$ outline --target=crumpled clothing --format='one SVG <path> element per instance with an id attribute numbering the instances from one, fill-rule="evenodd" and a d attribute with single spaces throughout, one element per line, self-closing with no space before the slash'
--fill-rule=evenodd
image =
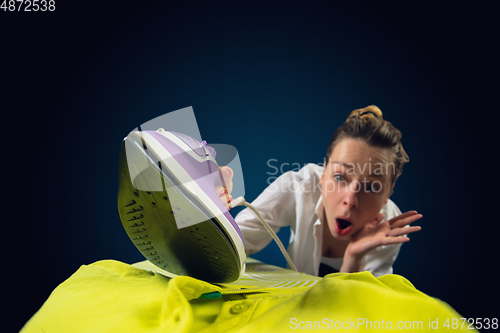
<path id="1" fill-rule="evenodd" d="M 443 324 L 462 317 L 450 306 L 417 290 L 408 280 L 398 275 L 386 275 L 376 278 L 370 272 L 329 274 L 322 279 L 310 276 L 318 281 L 307 286 L 295 283 L 282 288 L 275 282 L 267 288 L 256 288 L 252 284 L 246 288 L 240 284 L 216 285 L 185 276 L 168 277 L 162 274 L 113 260 L 104 260 L 88 265 L 83 265 L 70 277 L 55 289 L 40 309 L 24 326 L 20 333 L 43 332 L 51 333 L 106 332 L 253 332 L 281 332 L 305 329 L 309 331 L 331 329 L 359 332 L 390 324 L 393 330 L 404 323 L 405 331 L 428 331 L 437 322 L 440 330 L 446 329 Z M 276 272 L 289 270 L 275 267 Z M 253 278 L 260 276 L 254 272 Z"/>

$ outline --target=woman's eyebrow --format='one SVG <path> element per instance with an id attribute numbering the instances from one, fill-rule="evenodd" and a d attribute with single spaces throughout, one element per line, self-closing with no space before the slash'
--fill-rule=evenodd
<path id="1" fill-rule="evenodd" d="M 330 161 L 332 162 L 329 162 L 327 167 L 330 168 L 335 164 L 340 165 L 338 166 L 349 168 L 353 168 L 353 165 L 346 164 L 341 162 L 336 162 Z"/>
<path id="2" fill-rule="evenodd" d="M 349 164 L 353 165 L 351 164 L 353 163 L 347 163 L 347 164 L 340 162 L 329 162 L 332 164 L 338 164 L 342 166 L 346 166 L 349 167 Z"/>
<path id="3" fill-rule="evenodd" d="M 377 169 L 375 169 L 374 172 L 371 173 L 367 175 L 368 177 L 385 178 L 386 174 L 383 172 L 377 172 Z M 329 163 L 334 164 L 335 164 L 339 165 L 343 167 L 349 168 L 353 169 L 352 168 L 356 169 L 353 163 L 346 163 L 334 161 L 333 161 Z"/>

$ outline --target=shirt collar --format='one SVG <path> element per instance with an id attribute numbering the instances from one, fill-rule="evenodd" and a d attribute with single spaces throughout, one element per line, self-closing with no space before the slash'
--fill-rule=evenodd
<path id="1" fill-rule="evenodd" d="M 318 218 L 315 223 L 315 225 L 320 225 L 323 223 L 325 223 L 325 212 L 324 207 L 322 201 L 322 195 L 321 195 L 315 207 L 315 213 Z"/>

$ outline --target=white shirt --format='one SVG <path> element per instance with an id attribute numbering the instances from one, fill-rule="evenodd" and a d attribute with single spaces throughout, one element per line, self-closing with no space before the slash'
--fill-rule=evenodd
<path id="1" fill-rule="evenodd" d="M 290 171 L 283 174 L 261 193 L 252 204 L 260 213 L 265 221 L 270 225 L 275 232 L 279 231 L 280 227 L 290 226 L 290 242 L 287 250 L 298 270 L 307 274 L 318 275 L 322 254 L 323 225 L 326 221 L 322 200 L 320 179 L 323 172 L 323 167 L 313 164 L 308 164 L 298 171 Z M 244 238 L 247 255 L 255 253 L 264 248 L 272 240 L 272 236 L 266 231 L 257 217 L 251 210 L 247 208 L 240 212 L 235 219 L 241 229 Z M 387 274 L 392 274 L 392 266 L 397 257 L 401 244 L 378 246 L 366 254 L 362 267 L 362 271 L 369 271 L 375 276 Z M 380 211 L 384 213 L 384 221 L 389 220 L 402 213 L 393 201 L 389 200 Z"/>

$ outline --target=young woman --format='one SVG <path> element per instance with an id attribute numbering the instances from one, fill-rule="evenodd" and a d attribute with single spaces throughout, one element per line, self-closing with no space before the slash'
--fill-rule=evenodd
<path id="1" fill-rule="evenodd" d="M 288 251 L 298 270 L 305 273 L 322 276 L 335 271 L 346 272 L 369 271 L 376 276 L 392 273 L 392 267 L 402 243 L 409 241 L 407 234 L 421 230 L 419 226 L 408 226 L 423 216 L 413 210 L 403 214 L 389 198 L 408 158 L 401 144 L 401 132 L 383 118 L 380 109 L 374 105 L 351 112 L 345 123 L 336 130 L 328 147 L 324 166 L 309 164 L 298 171 L 290 171 L 277 178 L 252 204 L 276 233 L 281 227 L 290 226 L 291 234 Z M 247 254 L 257 253 L 273 240 L 251 209 L 245 209 L 235 217 L 244 237 Z M 222 171 L 230 192 L 231 169 L 222 167 Z"/>

